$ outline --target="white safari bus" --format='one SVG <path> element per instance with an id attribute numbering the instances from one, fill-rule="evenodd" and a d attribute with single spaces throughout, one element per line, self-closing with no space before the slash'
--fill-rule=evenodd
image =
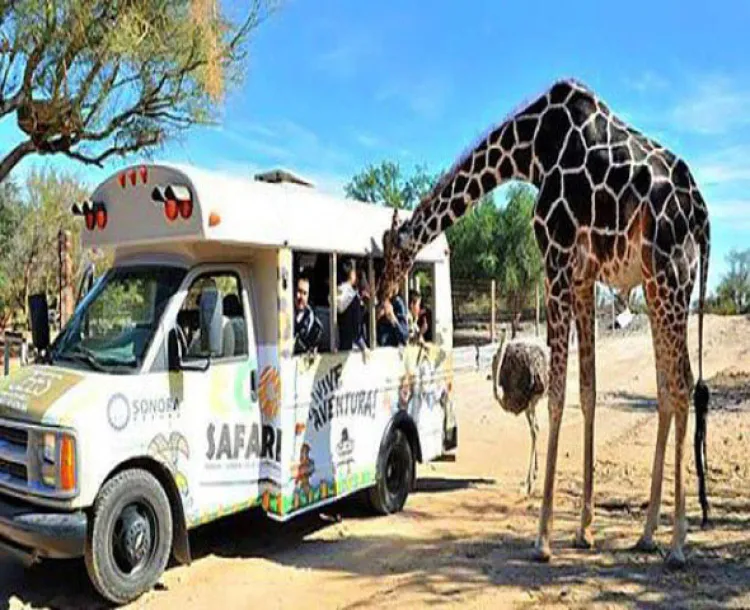
<path id="1" fill-rule="evenodd" d="M 180 563 L 190 563 L 189 529 L 256 505 L 281 522 L 363 489 L 374 511 L 385 514 L 400 511 L 415 480 L 415 462 L 427 462 L 457 447 L 457 428 L 452 405 L 452 315 L 447 241 L 442 237 L 422 251 L 402 292 L 406 303 L 418 284 L 426 314 L 424 341 L 382 347 L 375 304 L 366 300 L 365 349 L 339 350 L 340 315 L 335 307 L 341 262 L 345 257 L 374 288 L 382 263 L 381 239 L 392 218 L 388 208 L 327 196 L 287 172 L 271 172 L 246 179 L 232 178 L 183 166 L 150 165 L 127 168 L 100 184 L 89 201 L 74 204 L 71 212 L 82 217 L 84 247 L 113 247 L 114 263 L 80 299 L 70 320 L 51 343 L 45 298 L 32 298 L 33 338 L 41 357 L 0 382 L 0 550 L 30 564 L 42 558 L 84 557 L 92 583 L 105 598 L 120 604 L 134 599 L 157 583 L 171 555 Z M 317 350 L 295 349 L 295 303 L 300 273 L 310 280 L 302 285 L 323 330 Z"/>

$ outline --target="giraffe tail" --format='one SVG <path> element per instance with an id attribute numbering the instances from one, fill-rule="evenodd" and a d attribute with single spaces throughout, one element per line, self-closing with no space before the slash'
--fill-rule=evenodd
<path id="1" fill-rule="evenodd" d="M 707 466 L 706 449 L 706 440 L 707 418 L 710 394 L 709 389 L 703 378 L 703 321 L 708 270 L 708 265 L 710 245 L 708 219 L 699 236 L 700 257 L 699 262 L 699 302 L 698 321 L 699 349 L 698 353 L 699 365 L 699 377 L 694 390 L 693 400 L 696 420 L 694 444 L 696 468 L 698 478 L 699 496 L 702 512 L 702 527 L 708 527 L 708 512 L 709 508 L 706 490 L 705 471 Z"/>

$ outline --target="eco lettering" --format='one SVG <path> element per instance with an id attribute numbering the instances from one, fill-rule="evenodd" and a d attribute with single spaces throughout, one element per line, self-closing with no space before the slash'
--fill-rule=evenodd
<path id="1" fill-rule="evenodd" d="M 248 432 L 246 424 L 230 424 L 224 423 L 218 430 L 216 424 L 210 424 L 207 429 L 208 448 L 206 454 L 207 459 L 212 461 L 225 460 L 249 460 L 253 458 L 270 459 L 280 463 L 282 435 L 282 431 L 269 425 L 263 425 L 262 428 L 254 422 Z"/>

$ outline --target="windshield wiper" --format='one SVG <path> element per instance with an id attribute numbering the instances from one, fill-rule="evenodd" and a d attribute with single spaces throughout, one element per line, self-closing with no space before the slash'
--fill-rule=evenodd
<path id="1" fill-rule="evenodd" d="M 99 362 L 91 351 L 79 344 L 73 348 L 70 352 L 64 352 L 57 355 L 58 359 L 63 360 L 83 362 L 89 365 L 93 369 L 99 372 L 110 372 L 109 368 L 104 366 Z"/>

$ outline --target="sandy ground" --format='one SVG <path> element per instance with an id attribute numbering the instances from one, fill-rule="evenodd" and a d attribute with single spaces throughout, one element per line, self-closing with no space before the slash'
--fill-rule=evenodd
<path id="1" fill-rule="evenodd" d="M 750 607 L 750 319 L 707 317 L 705 369 L 714 393 L 708 431 L 709 489 L 714 527 L 702 532 L 692 452 L 693 414 L 688 431 L 688 567 L 679 573 L 666 570 L 659 555 L 643 555 L 630 551 L 644 525 L 656 432 L 655 381 L 650 334 L 646 331 L 629 337 L 601 339 L 597 348 L 598 408 L 596 417 L 595 548 L 589 551 L 574 550 L 572 541 L 579 518 L 582 459 L 582 420 L 578 403 L 578 358 L 569 365 L 568 400 L 561 435 L 553 536 L 553 561 L 545 566 L 530 561 L 536 531 L 547 438 L 546 402 L 540 405 L 540 477 L 535 494 L 527 498 L 520 492 L 529 454 L 529 438 L 525 419 L 502 413 L 494 403 L 486 375 L 471 374 L 457 382 L 460 424 L 457 459 L 420 466 L 418 487 L 401 514 L 385 518 L 368 516 L 353 499 L 281 526 L 254 512 L 233 516 L 201 528 L 190 536 L 195 560 L 190 567 L 170 567 L 157 588 L 132 605 L 139 608 L 338 608 L 448 606 L 487 608 L 510 607 Z M 27 570 L 0 559 L 0 598 L 12 607 L 92 607 L 102 604 L 93 592 L 81 562 L 46 563 Z M 665 552 L 671 536 L 674 453 L 671 436 L 666 459 L 662 517 L 657 537 Z M 691 320 L 691 359 L 697 367 L 696 320 Z"/>

